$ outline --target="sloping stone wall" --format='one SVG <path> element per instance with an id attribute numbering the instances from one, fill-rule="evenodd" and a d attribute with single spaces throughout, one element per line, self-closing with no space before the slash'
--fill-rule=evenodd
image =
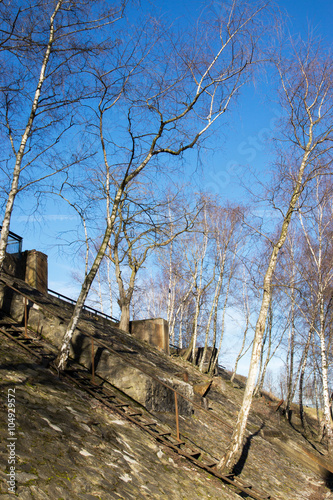
<path id="1" fill-rule="evenodd" d="M 0 387 L 4 403 L 9 388 L 15 390 L 17 438 L 15 471 L 16 495 L 8 492 L 8 425 L 0 425 L 0 495 L 0 499 L 41 500 L 59 499 L 70 500 L 143 500 L 147 499 L 164 500 L 177 500 L 181 499 L 204 500 L 219 498 L 226 500 L 238 500 L 238 495 L 220 481 L 201 470 L 184 463 L 139 428 L 129 423 L 118 414 L 100 407 L 96 400 L 74 387 L 64 383 L 46 369 L 38 366 L 29 354 L 0 336 Z M 6 405 L 0 403 L 0 421 L 5 423 L 8 417 Z"/>
<path id="2" fill-rule="evenodd" d="M 163 378 L 159 377 L 153 378 L 148 374 L 141 371 L 138 367 L 134 366 L 136 356 L 132 351 L 127 349 L 125 344 L 121 357 L 94 343 L 94 355 L 95 373 L 110 383 L 141 404 L 149 410 L 175 412 L 175 404 L 174 391 L 170 389 L 158 381 L 159 379 L 167 385 L 177 390 L 188 398 L 193 398 L 193 390 L 192 386 L 173 377 Z M 91 369 L 92 363 L 92 344 L 91 339 L 78 332 L 73 337 L 71 352 L 71 356 L 78 362 Z M 191 415 L 193 411 L 191 403 L 179 396 L 178 410 L 181 415 Z"/>

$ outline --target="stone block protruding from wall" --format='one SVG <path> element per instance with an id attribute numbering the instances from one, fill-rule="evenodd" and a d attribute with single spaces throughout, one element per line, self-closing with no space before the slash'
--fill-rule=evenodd
<path id="1" fill-rule="evenodd" d="M 130 322 L 130 332 L 134 337 L 146 342 L 164 352 L 169 355 L 169 333 L 168 322 L 162 318 L 153 319 L 137 320 Z"/>
<path id="2" fill-rule="evenodd" d="M 23 280 L 31 286 L 46 295 L 48 291 L 48 257 L 44 253 L 34 250 L 28 250 L 23 252 L 15 254 L 6 254 L 4 262 L 4 271 L 10 276 Z"/>
<path id="3" fill-rule="evenodd" d="M 25 281 L 31 286 L 35 288 L 43 294 L 47 294 L 48 290 L 48 267 L 47 256 L 41 252 L 35 250 L 31 250 L 26 252 L 26 260 Z"/>
<path id="4" fill-rule="evenodd" d="M 152 376 L 147 372 L 140 370 L 135 361 L 137 355 L 135 351 L 128 350 L 123 348 L 121 357 L 105 348 L 95 344 L 94 354 L 95 374 L 101 377 L 123 392 L 150 411 L 175 413 L 175 402 L 174 389 L 178 391 L 178 411 L 180 415 L 189 416 L 193 414 L 193 408 L 192 404 L 189 400 L 193 399 L 194 393 L 191 385 L 171 375 L 167 377 L 156 377 Z M 76 361 L 90 369 L 92 364 L 91 359 L 92 353 L 91 340 L 80 332 L 77 332 L 72 339 L 72 344 L 70 354 Z M 183 394 L 187 399 L 183 398 Z"/>
<path id="5" fill-rule="evenodd" d="M 217 354 L 217 348 L 208 346 L 206 352 L 203 364 L 203 373 L 207 373 L 209 372 Z M 197 347 L 195 350 L 195 358 L 193 362 L 192 354 L 189 355 L 188 361 L 198 366 L 200 365 L 204 352 L 204 347 Z M 187 353 L 188 348 L 182 348 L 174 347 L 171 349 L 171 353 L 179 356 L 184 357 Z M 215 370 L 216 373 L 216 367 Z"/>
<path id="6" fill-rule="evenodd" d="M 94 365 L 95 374 L 108 382 L 142 405 L 150 411 L 175 413 L 175 389 L 178 393 L 177 402 L 179 415 L 190 416 L 194 413 L 191 401 L 194 397 L 193 386 L 187 382 L 180 380 L 178 376 L 168 372 L 163 376 L 160 372 L 158 362 L 155 366 L 145 357 L 145 349 L 128 336 L 128 345 L 124 333 L 122 343 L 115 330 L 110 340 L 110 350 L 105 343 L 109 341 L 104 339 L 104 346 L 100 345 L 77 329 L 72 339 L 70 351 L 70 356 L 77 362 L 92 370 L 92 361 Z M 59 349 L 66 331 L 67 322 L 66 317 L 62 319 L 61 302 L 59 310 L 53 301 L 45 307 L 46 300 L 40 304 L 34 301 L 34 293 L 31 291 L 32 299 L 27 302 L 27 324 L 55 348 Z M 19 322 L 24 321 L 25 297 L 16 291 L 4 284 L 3 310 Z M 167 323 L 163 320 L 147 320 L 149 321 L 137 322 L 150 326 L 150 331 L 155 341 L 154 331 L 164 332 L 164 343 L 161 344 L 161 348 L 166 348 L 167 342 L 167 328 L 161 329 Z M 27 289 L 22 282 L 24 294 L 27 294 Z M 145 333 L 143 340 L 149 340 Z M 155 326 L 159 324 L 160 330 Z M 40 297 L 37 292 L 35 296 Z M 146 327 L 145 332 L 149 331 Z"/>

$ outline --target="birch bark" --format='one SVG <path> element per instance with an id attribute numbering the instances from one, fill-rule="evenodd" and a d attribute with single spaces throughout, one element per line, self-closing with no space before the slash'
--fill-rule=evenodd
<path id="1" fill-rule="evenodd" d="M 51 51 L 54 40 L 55 24 L 55 20 L 64 0 L 59 0 L 56 4 L 53 12 L 50 18 L 49 27 L 49 36 L 43 59 L 41 65 L 40 73 L 29 115 L 17 152 L 15 152 L 15 164 L 13 170 L 11 186 L 8 195 L 2 226 L 0 238 L 0 272 L 2 269 L 5 256 L 10 227 L 10 222 L 16 196 L 17 195 L 22 163 L 24 156 L 28 139 L 32 129 L 40 101 L 43 84 L 45 80 L 46 71 L 50 58 Z"/>
<path id="2" fill-rule="evenodd" d="M 246 426 L 250 409 L 260 360 L 260 356 L 267 315 L 272 294 L 272 281 L 280 251 L 286 240 L 291 219 L 306 184 L 314 177 L 320 175 L 320 170 L 312 164 L 315 156 L 317 166 L 321 154 L 326 153 L 322 148 L 322 144 L 331 140 L 332 126 L 327 114 L 332 108 L 330 97 L 332 90 L 332 84 L 328 67 L 328 59 L 322 62 L 322 67 L 318 71 L 318 62 L 316 58 L 310 59 L 311 50 L 301 53 L 296 54 L 296 59 L 300 76 L 300 81 L 295 81 L 295 68 L 285 70 L 278 66 L 283 91 L 288 109 L 292 135 L 290 139 L 296 146 L 301 153 L 294 179 L 293 186 L 278 235 L 273 246 L 264 278 L 260 312 L 257 320 L 249 371 L 242 404 L 240 409 L 231 439 L 225 454 L 220 461 L 218 467 L 223 470 L 229 470 L 233 468 L 241 456 L 243 440 L 246 430 Z"/>

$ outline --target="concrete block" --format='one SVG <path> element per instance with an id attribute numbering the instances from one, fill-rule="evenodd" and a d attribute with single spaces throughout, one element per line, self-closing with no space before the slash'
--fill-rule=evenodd
<path id="1" fill-rule="evenodd" d="M 168 322 L 160 317 L 156 319 L 137 320 L 130 322 L 130 333 L 135 337 L 150 344 L 169 355 L 169 333 Z"/>
<path id="2" fill-rule="evenodd" d="M 35 250 L 31 250 L 26 252 L 26 262 L 25 281 L 31 286 L 35 288 L 44 294 L 47 294 L 48 288 L 48 267 L 47 256 L 41 252 Z"/>
<path id="3" fill-rule="evenodd" d="M 113 385 L 149 410 L 161 412 L 175 412 L 175 404 L 174 391 L 134 366 L 125 359 L 120 357 L 104 348 L 94 344 L 94 357 L 95 373 Z M 81 334 L 76 334 L 73 339 L 71 353 L 76 361 L 91 369 L 92 363 L 92 348 L 90 339 Z M 161 379 L 164 383 L 172 387 L 189 398 L 193 398 L 193 390 L 191 384 L 171 378 Z M 192 404 L 178 395 L 178 410 L 180 415 L 192 415 Z M 136 355 L 129 351 L 126 355 L 133 363 L 137 362 Z"/>
<path id="4" fill-rule="evenodd" d="M 212 362 L 217 353 L 217 349 L 215 347 L 211 347 L 207 346 L 206 354 L 203 365 L 203 372 L 205 373 L 209 372 L 211 365 Z M 199 366 L 203 356 L 204 351 L 204 347 L 197 347 L 195 350 L 195 359 L 193 364 L 197 366 Z M 185 348 L 181 349 L 179 348 L 175 348 L 174 350 L 174 354 L 176 354 L 182 357 L 184 357 L 186 353 L 187 349 Z M 188 361 L 193 362 L 192 357 L 192 353 Z"/>
<path id="5" fill-rule="evenodd" d="M 94 358 L 95 373 L 141 404 L 149 410 L 160 412 L 175 412 L 175 401 L 173 388 L 177 390 L 182 394 L 191 399 L 193 398 L 193 389 L 191 385 L 171 375 L 161 379 L 157 364 L 151 367 L 152 363 L 148 364 L 144 355 L 132 347 L 133 341 L 129 338 L 129 345 L 126 344 L 126 339 L 116 348 L 120 350 L 120 356 L 99 345 L 95 340 L 93 351 L 91 338 L 78 331 L 73 336 L 70 354 L 74 359 L 89 369 L 92 367 L 92 353 Z M 41 335 L 53 345 L 59 349 L 66 330 L 66 321 L 28 300 L 28 325 Z M 20 322 L 24 319 L 24 298 L 6 287 L 8 301 L 9 314 Z M 193 413 L 192 404 L 178 395 L 178 411 L 180 415 L 189 415 Z M 162 336 L 158 338 L 166 341 L 166 323 L 163 319 L 158 322 L 152 321 L 152 331 L 159 330 Z M 159 382 L 159 379 L 170 387 L 169 388 Z M 142 372 L 139 368 L 141 366 L 147 373 Z M 156 374 L 154 379 L 149 373 Z M 110 348 L 115 346 L 111 343 Z M 166 349 L 166 344 L 162 344 Z"/>

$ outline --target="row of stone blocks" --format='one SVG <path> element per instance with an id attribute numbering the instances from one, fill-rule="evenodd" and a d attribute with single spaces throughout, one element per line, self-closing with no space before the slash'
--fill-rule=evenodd
<path id="1" fill-rule="evenodd" d="M 158 367 L 153 368 L 154 376 L 144 373 L 139 367 L 151 372 L 152 368 L 147 360 L 138 352 L 143 349 L 134 350 L 126 349 L 126 343 L 121 350 L 121 356 L 109 351 L 106 347 L 99 346 L 94 342 L 94 358 L 95 373 L 113 385 L 149 410 L 160 412 L 175 412 L 175 402 L 174 391 L 166 386 L 171 387 L 188 398 L 193 399 L 193 389 L 191 385 L 175 376 L 169 374 L 165 376 L 159 372 Z M 59 348 L 66 329 L 66 321 L 60 318 L 61 311 L 58 316 L 50 313 L 34 302 L 28 301 L 27 316 L 28 325 L 40 334 L 55 347 Z M 92 367 L 92 354 L 91 339 L 77 329 L 73 337 L 70 356 L 90 370 Z M 3 291 L 0 305 L 6 313 L 19 322 L 24 321 L 24 297 L 6 287 Z M 191 415 L 193 411 L 191 403 L 178 394 L 178 410 L 180 415 Z M 133 337 L 128 334 L 133 344 Z M 34 294 L 38 303 L 38 295 Z M 159 382 L 158 379 L 162 381 L 165 385 Z M 45 295 L 42 299 L 45 303 Z M 135 341 L 142 345 L 140 341 Z"/>

